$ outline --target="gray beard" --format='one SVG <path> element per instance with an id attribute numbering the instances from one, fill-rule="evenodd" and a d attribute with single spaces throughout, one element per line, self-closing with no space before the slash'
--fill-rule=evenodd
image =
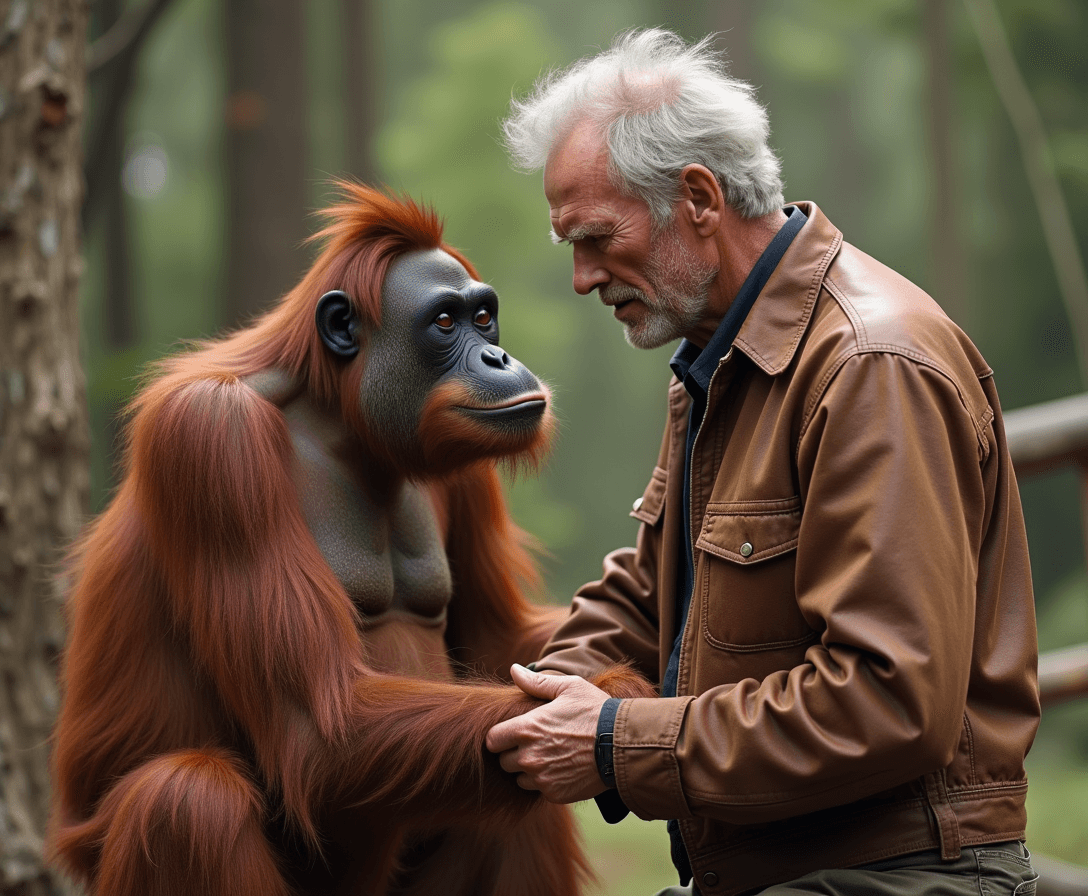
<path id="1" fill-rule="evenodd" d="M 609 304 L 638 299 L 647 310 L 640 321 L 625 325 L 625 339 L 633 347 L 645 349 L 658 348 L 684 335 L 703 319 L 709 302 L 709 288 L 718 274 L 718 269 L 700 263 L 681 243 L 673 227 L 668 227 L 661 235 L 662 241 L 647 262 L 646 278 L 655 293 L 652 299 L 641 290 L 624 283 L 609 284 L 600 290 L 601 298 Z"/>

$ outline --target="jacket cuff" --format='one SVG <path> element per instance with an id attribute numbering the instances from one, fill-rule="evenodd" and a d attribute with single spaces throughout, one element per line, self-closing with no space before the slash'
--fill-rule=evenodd
<path id="1" fill-rule="evenodd" d="M 676 751 L 676 745 L 688 706 L 696 698 L 688 696 L 669 698 L 644 698 L 626 699 L 621 702 L 615 721 L 613 743 L 613 758 L 617 789 L 624 803 L 639 817 L 645 820 L 678 819 L 692 816 L 683 793 Z"/>
<path id="2" fill-rule="evenodd" d="M 604 784 L 611 789 L 616 786 L 615 781 L 613 753 L 614 722 L 621 700 L 616 698 L 609 698 L 603 705 L 600 711 L 597 726 L 595 746 L 595 760 L 598 772 Z"/>

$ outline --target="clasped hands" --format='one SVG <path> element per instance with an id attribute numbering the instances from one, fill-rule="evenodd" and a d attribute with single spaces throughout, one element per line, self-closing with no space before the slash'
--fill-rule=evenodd
<path id="1" fill-rule="evenodd" d="M 589 799 L 603 792 L 606 788 L 598 772 L 595 760 L 596 727 L 601 708 L 610 695 L 584 679 L 575 676 L 538 673 L 516 664 L 510 668 L 514 683 L 527 694 L 549 702 L 522 715 L 497 724 L 489 730 L 486 739 L 487 750 L 499 754 L 502 768 L 517 776 L 518 785 L 527 790 L 537 790 L 551 803 L 571 803 Z"/>

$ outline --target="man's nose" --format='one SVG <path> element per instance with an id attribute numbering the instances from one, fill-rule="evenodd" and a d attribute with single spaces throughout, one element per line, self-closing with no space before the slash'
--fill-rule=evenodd
<path id="1" fill-rule="evenodd" d="M 573 259 L 573 276 L 572 281 L 575 292 L 581 295 L 586 295 L 609 282 L 610 276 L 594 253 L 587 247 L 582 247 L 576 242 L 574 246 Z"/>

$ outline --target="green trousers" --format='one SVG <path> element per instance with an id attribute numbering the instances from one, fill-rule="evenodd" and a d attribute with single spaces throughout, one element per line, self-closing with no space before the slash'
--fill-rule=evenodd
<path id="1" fill-rule="evenodd" d="M 1009 842 L 963 848 L 959 859 L 944 863 L 936 852 L 923 852 L 849 869 L 832 869 L 817 871 L 796 880 L 749 892 L 750 896 L 882 896 L 1034 896 L 1038 876 L 1031 866 L 1029 853 L 1021 842 Z M 699 891 L 690 885 L 670 887 L 660 891 L 656 896 L 699 896 Z"/>

